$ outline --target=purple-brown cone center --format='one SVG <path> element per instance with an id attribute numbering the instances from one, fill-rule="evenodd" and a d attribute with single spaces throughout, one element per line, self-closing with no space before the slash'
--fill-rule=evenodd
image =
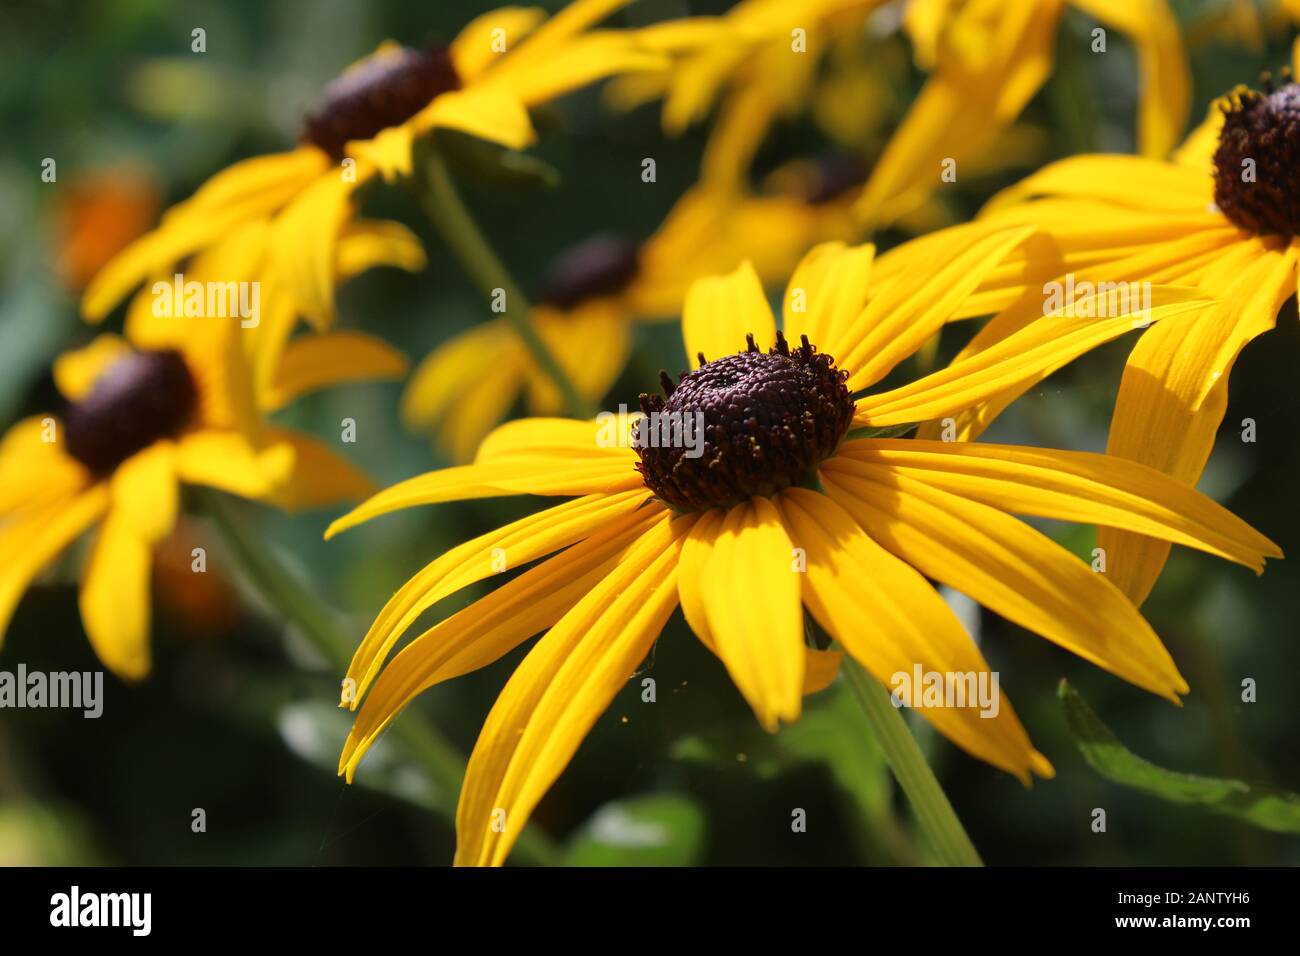
<path id="1" fill-rule="evenodd" d="M 459 89 L 461 84 L 447 48 L 435 46 L 422 50 L 407 48 L 377 54 L 344 73 L 326 86 L 319 106 L 305 117 L 303 139 L 316 145 L 337 161 L 343 158 L 345 145 L 348 141 L 370 139 L 384 129 L 401 124 L 416 114 L 440 94 Z"/>
<path id="2" fill-rule="evenodd" d="M 563 310 L 571 309 L 590 299 L 617 294 L 627 287 L 635 277 L 639 268 L 639 251 L 636 244 L 625 237 L 612 234 L 597 234 L 560 253 L 549 265 L 540 290 L 539 301 Z"/>
<path id="3" fill-rule="evenodd" d="M 1290 236 L 1300 234 L 1300 85 L 1289 82 L 1276 90 L 1267 85 L 1265 92 L 1246 91 L 1231 95 L 1214 159 L 1215 199 L 1217 207 L 1235 224 L 1256 233 Z"/>
<path id="4" fill-rule="evenodd" d="M 133 455 L 159 440 L 177 435 L 189 421 L 197 405 L 198 393 L 194 380 L 182 356 L 174 350 L 132 352 L 116 360 L 103 372 L 88 395 L 68 408 L 64 416 L 67 452 L 99 477 L 108 474 Z"/>
<path id="5" fill-rule="evenodd" d="M 660 376 L 667 397 L 641 395 L 641 408 L 649 425 L 648 435 L 681 434 L 696 441 L 637 442 L 638 468 L 648 489 L 669 505 L 689 512 L 729 506 L 756 496 L 768 496 L 811 479 L 817 464 L 832 454 L 851 426 L 855 405 L 846 385 L 847 373 L 836 368 L 833 357 L 819 352 L 805 339 L 793 350 L 779 332 L 776 347 L 762 353 L 750 335 L 748 351 L 706 362 L 674 384 L 666 373 Z"/>

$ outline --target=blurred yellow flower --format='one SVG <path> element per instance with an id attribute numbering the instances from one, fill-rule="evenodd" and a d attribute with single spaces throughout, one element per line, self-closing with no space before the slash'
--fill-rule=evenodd
<path id="1" fill-rule="evenodd" d="M 355 213 L 355 191 L 379 175 L 388 180 L 411 175 L 413 142 L 436 129 L 456 130 L 512 148 L 524 148 L 536 138 L 527 109 L 613 73 L 659 65 L 660 57 L 634 47 L 629 35 L 612 31 L 587 32 L 589 27 L 626 4 L 630 0 L 579 0 L 548 20 L 539 8 L 507 7 L 484 14 L 467 25 L 449 46 L 414 50 L 388 42 L 326 87 L 320 106 L 305 119 L 302 144 L 292 151 L 245 160 L 214 176 L 189 199 L 168 210 L 159 227 L 129 247 L 98 274 L 85 293 L 82 311 L 91 322 L 101 319 L 137 285 L 155 277 L 239 227 L 256 221 L 266 226 L 265 256 L 253 265 L 308 320 L 323 329 L 334 319 L 331 275 L 338 238 Z"/>
<path id="2" fill-rule="evenodd" d="M 55 383 L 68 405 L 58 413 L 29 417 L 9 429 L 0 446 L 0 637 L 28 586 L 86 531 L 98 528 L 81 578 L 80 612 L 88 638 L 103 664 L 125 679 L 142 679 L 150 670 L 150 571 L 152 554 L 177 522 L 181 485 L 202 485 L 287 508 L 316 507 L 359 498 L 375 490 L 368 478 L 319 440 L 262 421 L 262 416 L 315 389 L 365 378 L 400 378 L 406 371 L 404 358 L 379 341 L 356 331 L 303 335 L 284 344 L 276 372 L 265 389 L 255 385 L 246 348 L 253 329 L 241 329 L 239 317 L 185 317 L 156 307 L 171 291 L 143 289 L 130 308 L 123 337 L 102 334 L 86 347 L 60 356 L 53 366 Z M 239 232 L 195 257 L 190 276 L 198 283 L 242 272 L 251 246 Z"/>
<path id="3" fill-rule="evenodd" d="M 1266 95 L 1240 89 L 1212 106 L 1209 117 L 1168 161 L 1112 155 L 1084 155 L 1056 162 L 991 200 L 982 218 L 992 224 L 1031 224 L 1039 234 L 992 273 L 960 313 L 966 315 L 997 313 L 958 358 L 991 346 L 1041 316 L 1046 284 L 1068 275 L 1076 288 L 1089 284 L 1175 283 L 1198 287 L 1219 300 L 1212 310 L 1160 323 L 1144 332 L 1128 358 L 1111 419 L 1108 453 L 1145 463 L 1193 486 L 1205 467 L 1227 405 L 1229 376 L 1237 356 L 1248 342 L 1274 327 L 1280 307 L 1296 290 L 1300 227 L 1300 183 L 1296 173 L 1300 147 L 1294 115 L 1300 108 L 1300 86 L 1290 82 Z M 1137 604 L 1146 599 L 1168 556 L 1168 544 L 1123 530 L 1103 528 L 1098 542 L 1108 555 L 1108 573 Z M 1017 396 L 1034 384 L 1032 380 L 958 418 L 958 437 L 974 438 Z M 911 256 L 924 255 L 925 240 L 893 262 L 902 271 Z"/>
<path id="4" fill-rule="evenodd" d="M 988 664 L 927 576 L 1139 686 L 1175 701 L 1188 687 L 1152 628 L 1109 579 L 1009 513 L 1128 526 L 1259 569 L 1277 547 L 1213 502 L 1155 470 L 1106 456 L 1031 448 L 862 436 L 861 430 L 949 416 L 1131 328 L 1132 316 L 1105 319 L 1055 316 L 962 363 L 890 391 L 864 395 L 948 321 L 952 312 L 1029 231 L 975 225 L 947 237 L 940 254 L 867 294 L 874 250 L 831 242 L 809 252 L 788 283 L 781 333 L 752 265 L 692 285 L 682 327 L 693 368 L 677 383 L 662 375 L 665 397 L 642 396 L 642 417 L 603 416 L 594 421 L 527 419 L 504 425 L 486 439 L 474 464 L 421 475 L 382 492 L 330 526 L 330 535 L 395 510 L 429 503 L 516 494 L 578 497 L 454 548 L 420 571 L 388 601 L 359 647 L 344 683 L 344 704 L 365 700 L 341 757 L 339 771 L 351 779 L 364 753 L 408 702 L 432 685 L 487 665 L 539 632 L 546 632 L 518 666 L 486 721 L 469 764 L 458 810 L 458 864 L 502 864 L 537 803 L 649 651 L 679 602 L 690 628 L 719 658 L 765 728 L 799 719 L 803 694 L 829 683 L 846 652 L 883 684 L 900 673 L 988 674 Z M 1005 701 L 995 711 L 917 704 L 922 713 L 956 745 L 1023 780 L 1053 772 Z M 526 571 L 419 635 L 384 666 L 398 640 L 434 603 L 510 567 Z M 805 608 L 843 650 L 817 650 L 806 643 Z M 1203 301 L 1157 306 L 1155 319 L 1206 308 Z"/>

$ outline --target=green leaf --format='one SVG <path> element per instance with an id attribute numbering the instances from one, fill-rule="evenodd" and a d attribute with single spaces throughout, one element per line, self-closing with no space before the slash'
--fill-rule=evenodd
<path id="1" fill-rule="evenodd" d="M 1300 796 L 1270 787 L 1252 785 L 1236 780 L 1207 777 L 1170 771 L 1155 765 L 1130 752 L 1103 723 L 1077 692 L 1063 680 L 1058 691 L 1069 729 L 1088 764 L 1106 779 L 1174 803 L 1201 807 L 1209 811 L 1233 817 L 1270 831 L 1300 834 Z"/>
<path id="2" fill-rule="evenodd" d="M 693 801 L 683 795 L 664 793 L 610 803 L 601 808 L 572 840 L 565 854 L 564 864 L 570 866 L 694 866 L 702 855 L 705 832 L 705 815 Z"/>

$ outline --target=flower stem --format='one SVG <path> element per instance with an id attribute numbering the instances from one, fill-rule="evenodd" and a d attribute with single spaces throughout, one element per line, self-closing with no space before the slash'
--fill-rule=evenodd
<path id="1" fill-rule="evenodd" d="M 449 166 L 435 145 L 418 151 L 415 182 L 417 196 L 424 212 L 481 293 L 491 301 L 498 294 L 504 295 L 504 313 L 542 371 L 557 387 L 570 414 L 580 418 L 592 418 L 596 413 L 595 405 L 580 393 L 540 336 L 532 320 L 531 307 L 525 295 L 497 256 L 458 193 Z"/>
<path id="2" fill-rule="evenodd" d="M 306 587 L 274 551 L 258 538 L 232 501 L 222 493 L 196 488 L 203 511 L 209 515 L 232 556 L 238 563 L 244 579 L 268 605 L 288 619 L 336 669 L 346 670 L 352 656 L 353 644 L 330 609 Z M 424 768 L 439 793 L 459 794 L 466 766 L 458 750 L 416 712 L 409 711 L 391 725 L 391 731 L 412 758 Z M 560 851 L 534 826 L 523 832 L 512 854 L 516 860 L 536 865 L 556 865 Z M 442 812 L 452 823 L 454 814 L 449 804 Z"/>
<path id="3" fill-rule="evenodd" d="M 980 857 L 924 757 L 899 710 L 895 707 L 887 691 L 846 654 L 841 667 L 874 733 L 886 761 L 910 803 L 919 826 L 933 846 L 943 864 L 953 866 L 983 866 Z"/>

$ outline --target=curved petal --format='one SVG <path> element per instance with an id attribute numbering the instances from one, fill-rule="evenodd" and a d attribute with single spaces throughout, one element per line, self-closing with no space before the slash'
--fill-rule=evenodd
<path id="1" fill-rule="evenodd" d="M 439 601 L 472 584 L 528 563 L 581 541 L 599 531 L 618 535 L 645 517 L 635 513 L 649 496 L 646 490 L 588 496 L 538 512 L 450 549 L 414 575 L 386 602 L 359 645 L 350 664 L 347 676 L 357 684 L 349 702 L 353 710 L 375 677 L 393 646 L 421 615 Z"/>
<path id="2" fill-rule="evenodd" d="M 781 721 L 793 722 L 800 716 L 805 663 L 804 627 L 800 599 L 800 583 L 791 542 L 772 503 L 766 498 L 756 498 L 728 509 L 722 521 L 710 520 L 700 532 L 701 519 L 688 537 L 692 550 L 690 567 L 698 576 L 692 579 L 677 578 L 683 604 L 697 619 L 701 607 L 706 615 L 709 647 L 721 658 L 736 685 L 766 730 L 775 731 Z"/>
<path id="3" fill-rule="evenodd" d="M 553 626 L 618 565 L 622 554 L 663 517 L 662 509 L 644 509 L 630 521 L 611 526 L 549 558 L 425 631 L 399 652 L 379 674 L 359 712 L 340 759 L 339 770 L 351 782 L 368 748 L 414 697 L 437 684 L 491 664 L 529 638 Z M 345 680 L 343 703 L 347 703 L 352 686 Z"/>
<path id="4" fill-rule="evenodd" d="M 83 348 L 61 354 L 54 362 L 52 371 L 56 386 L 65 399 L 71 402 L 81 401 L 89 395 L 101 374 L 131 347 L 118 335 L 106 334 L 98 336 L 88 345 Z"/>
<path id="5" fill-rule="evenodd" d="M 542 22 L 546 19 L 546 11 L 536 7 L 503 7 L 481 15 L 469 22 L 459 33 L 449 48 L 457 75 L 463 83 L 472 83 L 505 53 L 510 52 Z M 504 44 L 504 52 L 500 47 L 499 40 Z"/>
<path id="6" fill-rule="evenodd" d="M 1107 453 L 1147 464 L 1189 485 L 1195 485 L 1207 461 L 1226 408 L 1229 374 L 1238 354 L 1249 341 L 1273 327 L 1280 306 L 1296 289 L 1294 253 L 1290 252 L 1255 264 L 1210 312 L 1168 331 L 1158 325 L 1143 336 L 1126 363 L 1112 418 Z M 1139 606 L 1151 592 L 1168 555 L 1169 544 L 1120 529 L 1102 528 L 1097 542 L 1107 555 L 1107 574 Z"/>
<path id="7" fill-rule="evenodd" d="M 260 453 L 258 469 L 267 474 L 265 491 L 260 494 L 246 494 L 290 511 L 320 508 L 363 499 L 377 491 L 377 485 L 365 472 L 327 444 L 305 434 L 287 429 L 268 427 L 265 432 L 269 447 Z M 247 483 L 244 490 L 251 491 L 253 486 Z M 291 461 L 291 467 L 285 468 L 283 462 Z"/>
<path id="8" fill-rule="evenodd" d="M 565 767 L 589 730 L 646 656 L 676 604 L 676 561 L 682 536 L 688 531 L 693 519 L 665 517 L 624 554 L 619 562 L 538 642 L 515 671 L 487 718 L 468 764 L 457 815 L 458 844 L 455 861 L 458 865 L 502 865 L 536 804 Z"/>
<path id="9" fill-rule="evenodd" d="M 149 645 L 151 547 L 129 520 L 114 510 L 106 516 L 92 547 L 79 596 L 81 617 L 90 642 L 100 660 L 114 673 L 126 680 L 139 680 L 147 676 L 151 665 Z"/>
<path id="10" fill-rule="evenodd" d="M 209 486 L 251 499 L 262 499 L 268 496 L 288 479 L 294 463 L 294 449 L 283 443 L 273 444 L 264 449 L 256 449 L 241 435 L 233 431 L 205 430 L 185 434 L 177 441 L 176 470 L 182 482 Z"/>
<path id="11" fill-rule="evenodd" d="M 1164 646 L 1144 618 L 1104 574 L 1099 574 L 1045 535 L 1001 511 L 928 486 L 923 482 L 881 468 L 868 480 L 860 474 L 825 473 L 826 492 L 857 520 L 872 538 L 925 575 L 958 590 L 1003 617 L 1042 636 L 1118 676 L 1175 702 L 1188 688 Z"/>
<path id="12" fill-rule="evenodd" d="M 683 335 L 691 369 L 699 368 L 701 353 L 708 361 L 745 351 L 747 334 L 753 334 L 760 349 L 767 349 L 775 343 L 776 324 L 761 283 L 752 263 L 747 260 L 728 275 L 703 278 L 693 283 L 687 293 L 682 316 Z"/>
<path id="13" fill-rule="evenodd" d="M 474 463 L 485 464 L 516 458 L 552 458 L 564 460 L 613 457 L 626 459 L 635 455 L 628 444 L 628 435 L 634 415 L 621 420 L 611 413 L 604 413 L 593 421 L 558 418 L 534 418 L 518 419 L 499 426 L 488 435 L 479 447 Z"/>
<path id="14" fill-rule="evenodd" d="M 921 575 L 873 542 L 841 507 L 825 495 L 793 487 L 781 493 L 780 508 L 793 542 L 807 550 L 808 562 L 803 599 L 818 622 L 881 683 L 892 688 L 900 676 L 911 676 L 918 664 L 923 672 L 944 675 L 946 685 L 953 675 L 986 675 L 990 668 L 950 608 Z M 1031 772 L 1050 777 L 1052 767 L 1031 745 L 1026 732 L 1003 696 L 986 713 L 977 705 L 915 708 L 949 739 L 975 756 L 1013 774 L 1028 784 Z"/>
<path id="15" fill-rule="evenodd" d="M 817 245 L 802 259 L 788 282 L 783 305 L 782 324 L 786 338 L 797 344 L 804 335 L 822 351 L 829 353 L 839 361 L 847 350 L 849 343 L 844 340 L 844 332 L 865 306 L 875 253 L 875 245 L 868 244 L 852 247 L 837 241 Z"/>
<path id="16" fill-rule="evenodd" d="M 160 441 L 137 453 L 120 465 L 109 480 L 113 516 L 131 530 L 147 544 L 154 544 L 170 533 L 176 518 L 179 502 L 179 491 L 177 477 L 177 447 L 172 441 Z"/>
<path id="17" fill-rule="evenodd" d="M 409 369 L 404 355 L 381 339 L 358 331 L 338 331 L 300 336 L 290 341 L 284 351 L 269 392 L 262 396 L 259 403 L 263 411 L 273 412 L 285 407 L 310 392 L 339 384 L 372 380 L 401 380 Z"/>
<path id="18" fill-rule="evenodd" d="M 1282 556 L 1276 545 L 1215 502 L 1186 485 L 1147 466 L 1108 455 L 995 444 L 926 441 L 917 439 L 867 439 L 843 444 L 838 455 L 823 464 L 822 471 L 855 473 L 881 467 L 919 479 L 929 485 L 1008 512 L 1129 529 L 1198 549 L 1261 571 L 1265 558 Z"/>
<path id="19" fill-rule="evenodd" d="M 107 511 L 110 499 L 107 484 L 97 483 L 83 492 L 70 494 L 64 499 L 51 502 L 0 522 L 0 643 L 3 639 L 13 613 L 24 593 L 41 572 L 47 567 L 74 541 Z"/>

